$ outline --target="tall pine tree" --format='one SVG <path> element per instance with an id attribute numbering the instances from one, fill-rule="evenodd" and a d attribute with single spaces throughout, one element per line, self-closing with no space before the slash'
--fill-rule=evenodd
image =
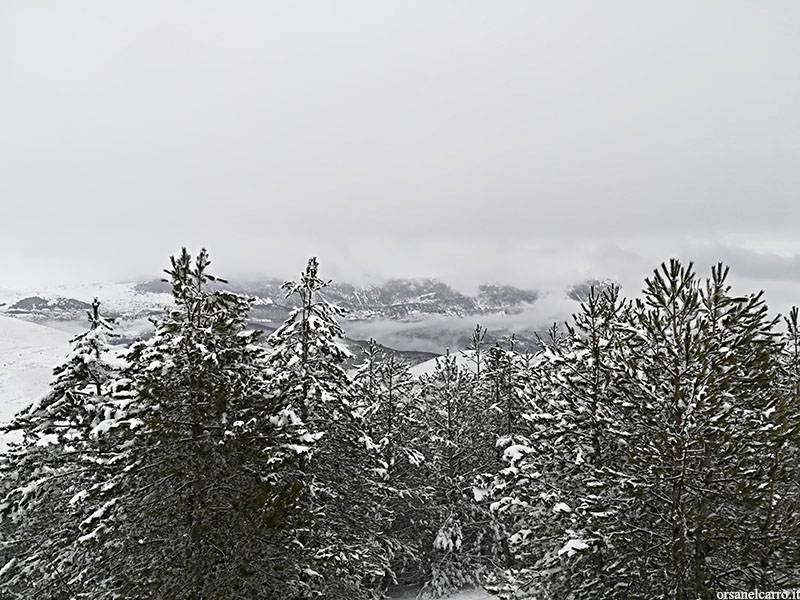
<path id="1" fill-rule="evenodd" d="M 302 587 L 296 597 L 367 597 L 388 573 L 389 566 L 386 549 L 379 539 L 386 517 L 382 509 L 376 447 L 365 431 L 364 423 L 353 394 L 353 385 L 343 366 L 350 353 L 342 344 L 343 332 L 336 319 L 344 314 L 342 310 L 326 301 L 321 292 L 330 283 L 318 277 L 318 261 L 312 257 L 297 282 L 286 282 L 283 288 L 287 296 L 295 298 L 299 304 L 285 322 L 269 339 L 272 350 L 269 360 L 271 396 L 298 413 L 317 441 L 301 466 L 303 477 L 302 505 L 314 521 L 297 535 L 298 546 L 310 557 Z"/>
<path id="2" fill-rule="evenodd" d="M 118 385 L 120 363 L 109 341 L 113 336 L 112 321 L 100 315 L 100 302 L 95 298 L 88 313 L 90 329 L 71 339 L 71 350 L 65 361 L 54 369 L 54 377 L 46 394 L 17 415 L 5 430 L 22 431 L 22 441 L 11 444 L 8 452 L 0 456 L 3 498 L 0 504 L 0 537 L 5 566 L 0 571 L 0 588 L 29 597 L 71 597 L 76 589 L 76 569 L 84 562 L 84 551 L 76 542 L 82 534 L 78 525 L 88 516 L 83 506 L 73 500 L 83 490 L 97 480 L 109 455 L 98 441 L 98 432 L 109 417 L 113 417 L 119 402 L 126 403 L 123 393 L 116 400 L 111 397 Z"/>
<path id="3" fill-rule="evenodd" d="M 291 597 L 288 591 L 301 576 L 286 548 L 293 538 L 298 512 L 295 504 L 300 488 L 296 461 L 314 443 L 290 408 L 267 395 L 265 351 L 257 345 L 259 332 L 246 331 L 246 319 L 251 300 L 226 291 L 211 289 L 210 282 L 221 281 L 208 273 L 210 259 L 204 249 L 193 259 L 184 248 L 168 270 L 175 306 L 157 326 L 152 339 L 135 344 L 129 352 L 127 373 L 136 396 L 121 416 L 104 426 L 117 454 L 107 467 L 105 482 L 89 489 L 83 501 L 94 510 L 81 524 L 84 534 L 80 542 L 88 547 L 94 561 L 79 574 L 80 583 L 97 598 L 214 598 Z"/>

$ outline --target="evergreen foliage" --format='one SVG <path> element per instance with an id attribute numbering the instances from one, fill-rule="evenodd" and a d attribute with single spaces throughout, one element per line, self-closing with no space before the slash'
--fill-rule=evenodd
<path id="1" fill-rule="evenodd" d="M 3 554 L 7 560 L 0 576 L 0 588 L 20 597 L 70 597 L 74 592 L 73 571 L 83 560 L 83 550 L 77 542 L 81 535 L 79 525 L 87 516 L 85 508 L 71 500 L 95 481 L 108 456 L 102 443 L 98 442 L 98 431 L 116 410 L 110 395 L 120 388 L 119 365 L 109 344 L 113 329 L 112 321 L 99 314 L 100 303 L 95 299 L 88 314 L 90 329 L 72 338 L 70 354 L 53 370 L 53 380 L 47 393 L 17 415 L 4 431 L 21 431 L 22 440 L 11 444 L 8 452 L 0 456 L 0 466 L 2 498 L 0 502 L 0 540 Z"/>
<path id="2" fill-rule="evenodd" d="M 311 258 L 297 282 L 287 282 L 283 287 L 287 297 L 294 297 L 299 305 L 269 340 L 272 350 L 269 360 L 270 395 L 300 414 L 315 441 L 311 454 L 301 464 L 303 480 L 302 506 L 312 517 L 311 525 L 299 531 L 295 542 L 311 561 L 305 567 L 304 592 L 297 597 L 325 596 L 356 598 L 370 596 L 376 581 L 382 581 L 389 573 L 388 551 L 380 539 L 387 516 L 382 509 L 377 447 L 367 434 L 353 394 L 354 387 L 342 364 L 351 354 L 339 343 L 344 334 L 336 319 L 345 312 L 325 300 L 320 292 L 330 283 L 319 278 L 317 258 Z"/>
<path id="3" fill-rule="evenodd" d="M 297 280 L 282 286 L 294 311 L 268 339 L 247 328 L 251 299 L 223 290 L 225 282 L 211 275 L 205 249 L 193 258 L 184 248 L 166 271 L 175 303 L 147 341 L 137 341 L 121 356 L 110 344 L 112 324 L 93 302 L 87 331 L 73 338 L 70 355 L 55 370 L 50 389 L 4 428 L 22 434 L 0 458 L 0 597 L 14 599 L 142 598 L 241 599 L 380 598 L 396 583 L 418 585 L 421 597 L 441 597 L 469 585 L 483 585 L 504 599 L 711 598 L 720 590 L 776 590 L 800 587 L 800 311 L 795 308 L 781 321 L 770 316 L 762 294 L 734 295 L 725 265 L 715 265 L 706 279 L 674 259 L 648 277 L 639 300 L 624 301 L 614 285 L 590 290 L 566 328 L 553 327 L 534 356 L 517 352 L 512 339 L 486 347 L 486 329 L 475 327 L 464 365 L 448 351 L 429 373 L 415 378 L 404 361 L 371 340 L 353 373 L 340 322 L 346 312 L 325 299 L 327 285 L 313 257 Z"/>
<path id="4" fill-rule="evenodd" d="M 236 598 L 268 593 L 277 598 L 286 591 L 275 587 L 277 573 L 289 581 L 298 575 L 282 549 L 288 543 L 300 486 L 294 465 L 298 453 L 305 452 L 306 432 L 288 408 L 267 395 L 265 351 L 256 344 L 260 333 L 244 330 L 251 300 L 225 291 L 209 289 L 208 283 L 217 279 L 208 273 L 209 259 L 204 249 L 193 259 L 184 248 L 168 270 L 175 306 L 159 324 L 152 339 L 134 344 L 129 353 L 127 375 L 134 383 L 135 397 L 121 420 L 108 426 L 116 433 L 116 455 L 103 485 L 92 488 L 86 501 L 97 507 L 91 518 L 83 523 L 85 543 L 92 545 L 96 561 L 84 576 L 87 588 L 103 591 L 107 597 Z"/>
<path id="5" fill-rule="evenodd" d="M 410 373 L 407 364 L 394 353 L 380 352 L 374 339 L 370 340 L 365 352 L 365 359 L 355 374 L 355 392 L 366 430 L 376 445 L 380 493 L 383 513 L 388 517 L 383 534 L 389 554 L 393 582 L 399 576 L 403 583 L 420 583 L 425 581 L 423 535 L 426 519 L 426 508 L 430 502 L 431 491 L 426 474 L 426 458 L 423 453 L 425 428 L 424 411 L 420 401 L 416 382 Z"/>
<path id="6" fill-rule="evenodd" d="M 555 338 L 538 358 L 535 392 L 529 398 L 528 437 L 505 451 L 506 467 L 495 476 L 492 510 L 511 533 L 513 564 L 494 585 L 505 597 L 556 598 L 713 598 L 715 590 L 780 588 L 797 585 L 796 502 L 796 461 L 782 459 L 796 449 L 796 432 L 786 390 L 775 382 L 791 381 L 791 342 L 791 319 L 786 343 L 779 340 L 761 295 L 733 296 L 727 283 L 728 269 L 717 264 L 706 281 L 700 281 L 691 267 L 672 260 L 646 280 L 642 300 L 619 304 L 616 289 L 590 294 L 566 335 Z"/>
<path id="7" fill-rule="evenodd" d="M 421 382 L 421 394 L 425 409 L 426 443 L 423 451 L 427 457 L 426 477 L 432 492 L 427 516 L 426 557 L 428 576 L 423 592 L 423 596 L 436 597 L 446 595 L 466 585 L 478 585 L 483 573 L 483 554 L 485 545 L 490 543 L 491 533 L 482 507 L 473 502 L 473 486 L 483 467 L 483 425 L 481 405 L 475 396 L 476 376 L 471 371 L 459 367 L 454 357 L 448 352 L 437 360 L 434 372 L 423 376 Z"/>
<path id="8" fill-rule="evenodd" d="M 543 341 L 544 350 L 528 368 L 525 398 L 528 402 L 518 435 L 504 437 L 504 467 L 498 472 L 492 486 L 492 511 L 507 531 L 510 554 L 504 575 L 491 581 L 491 588 L 503 595 L 552 598 L 567 597 L 571 592 L 580 598 L 604 597 L 607 593 L 596 575 L 608 569 L 609 550 L 618 544 L 608 530 L 621 511 L 617 476 L 621 429 L 611 354 L 616 344 L 614 325 L 620 309 L 617 288 L 610 288 L 599 292 L 592 288 L 565 334 L 551 329 L 549 340 Z M 569 570 L 562 569 L 568 559 L 572 561 Z"/>
<path id="9" fill-rule="evenodd" d="M 763 460 L 770 452 L 771 410 L 775 400 L 773 382 L 777 375 L 779 345 L 761 295 L 732 296 L 726 281 L 728 269 L 718 264 L 704 283 L 698 281 L 690 263 L 686 268 L 674 259 L 647 279 L 643 298 L 634 305 L 626 324 L 628 332 L 624 339 L 631 352 L 625 363 L 624 396 L 631 409 L 628 414 L 631 430 L 628 467 L 636 492 L 635 509 L 626 513 L 637 518 L 633 546 L 650 549 L 630 559 L 631 589 L 667 598 L 712 597 L 713 590 L 743 588 L 777 584 L 756 524 L 768 501 Z"/>

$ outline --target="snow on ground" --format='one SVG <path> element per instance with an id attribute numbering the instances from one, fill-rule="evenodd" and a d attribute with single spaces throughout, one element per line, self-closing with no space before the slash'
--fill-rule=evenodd
<path id="1" fill-rule="evenodd" d="M 106 311 L 124 313 L 129 316 L 156 311 L 162 311 L 166 307 L 171 306 L 173 301 L 171 293 L 163 293 L 141 292 L 135 289 L 135 283 L 127 282 L 113 282 L 108 283 L 62 286 L 53 290 L 62 296 L 75 298 L 87 302 L 91 302 L 93 298 L 97 297 Z"/>
<path id="2" fill-rule="evenodd" d="M 173 304 L 172 295 L 167 293 L 142 292 L 135 289 L 136 284 L 131 282 L 108 282 L 106 283 L 65 285 L 17 290 L 0 289 L 0 315 L 16 302 L 27 297 L 36 296 L 50 300 L 65 298 L 80 300 L 89 303 L 96 297 L 101 303 L 100 312 L 106 316 L 118 316 L 114 331 L 129 340 L 145 336 L 153 330 L 149 319 L 153 314 L 163 312 Z M 86 321 L 84 311 L 76 311 L 72 319 L 61 319 L 47 320 L 47 313 L 19 314 L 19 318 L 58 329 L 73 335 L 85 330 Z"/>
<path id="3" fill-rule="evenodd" d="M 156 311 L 161 311 L 172 303 L 172 294 L 163 293 L 141 292 L 135 289 L 136 284 L 132 282 L 107 282 L 103 283 L 62 285 L 13 291 L 0 289 L 0 303 L 4 302 L 9 305 L 26 297 L 37 296 L 49 299 L 59 297 L 72 298 L 90 303 L 96 296 L 100 301 L 104 312 L 124 313 L 129 316 Z"/>
<path id="4" fill-rule="evenodd" d="M 69 352 L 71 335 L 53 328 L 5 316 L 0 316 L 0 422 L 8 421 L 17 412 L 47 391 L 52 375 L 52 370 Z M 5 442 L 0 438 L 0 452 L 5 448 Z"/>
<path id="5" fill-rule="evenodd" d="M 446 597 L 442 600 L 496 600 L 496 597 L 489 594 L 485 591 L 481 589 L 468 589 Z M 390 594 L 390 598 L 394 598 L 397 600 L 415 600 L 417 596 L 418 590 L 412 590 L 398 596 L 394 596 Z"/>
<path id="6" fill-rule="evenodd" d="M 474 359 L 474 351 L 466 350 L 450 354 L 456 359 L 457 366 L 468 368 L 474 372 L 477 368 Z M 430 375 L 436 370 L 436 364 L 440 357 L 438 357 L 416 365 L 409 370 L 413 377 L 419 377 L 423 375 Z"/>
<path id="7" fill-rule="evenodd" d="M 495 599 L 496 597 L 489 594 L 483 590 L 465 590 L 455 595 L 450 597 L 453 600 L 486 600 Z"/>

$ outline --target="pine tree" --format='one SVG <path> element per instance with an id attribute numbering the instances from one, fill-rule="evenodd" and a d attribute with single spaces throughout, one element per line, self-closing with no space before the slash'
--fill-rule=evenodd
<path id="1" fill-rule="evenodd" d="M 504 409 L 508 408 L 505 392 L 510 392 L 511 366 L 513 360 L 505 350 L 497 342 L 487 350 L 484 346 L 487 330 L 477 324 L 467 350 L 464 354 L 473 367 L 475 382 L 473 389 L 474 404 L 473 415 L 479 427 L 476 432 L 479 438 L 476 443 L 480 453 L 478 471 L 485 472 L 491 471 L 498 461 L 496 445 L 501 434 Z"/>
<path id="2" fill-rule="evenodd" d="M 702 286 L 691 269 L 674 260 L 646 280 L 645 297 L 630 314 L 627 342 L 631 349 L 624 379 L 624 396 L 631 409 L 627 415 L 632 427 L 627 468 L 635 487 L 635 508 L 628 512 L 633 547 L 640 551 L 631 554 L 627 580 L 628 592 L 672 598 L 712 598 L 713 590 L 750 588 L 774 582 L 772 569 L 759 538 L 756 520 L 770 500 L 763 462 L 772 444 L 769 417 L 773 404 L 778 344 L 761 295 L 733 296 L 726 282 L 728 269 L 718 264 Z"/>
<path id="3" fill-rule="evenodd" d="M 758 465 L 757 472 L 762 480 L 756 487 L 758 506 L 755 510 L 752 502 L 745 503 L 738 518 L 740 523 L 758 534 L 748 536 L 747 552 L 759 558 L 756 571 L 751 574 L 751 580 L 757 580 L 758 589 L 796 587 L 800 581 L 800 478 L 800 373 L 800 321 L 797 307 L 793 307 L 783 321 L 786 329 L 782 336 L 777 368 L 768 373 L 773 382 L 773 394 L 765 410 L 755 414 L 759 441 L 758 455 L 754 459 Z"/>
<path id="4" fill-rule="evenodd" d="M 488 398 L 484 403 L 489 406 L 485 422 L 491 426 L 495 444 L 503 445 L 511 442 L 516 434 L 521 432 L 524 388 L 526 383 L 522 368 L 523 358 L 514 350 L 515 342 L 513 334 L 508 341 L 508 348 L 504 348 L 498 341 L 488 350 L 484 371 L 480 377 L 482 393 Z"/>
<path id="5" fill-rule="evenodd" d="M 792 389 L 791 318 L 781 368 L 779 343 L 761 294 L 734 297 L 727 282 L 728 269 L 718 264 L 705 282 L 699 281 L 692 268 L 671 260 L 645 282 L 644 298 L 631 305 L 618 303 L 615 289 L 589 296 L 566 334 L 548 345 L 537 360 L 526 435 L 504 451 L 507 466 L 497 474 L 491 492 L 493 511 L 509 532 L 513 563 L 495 588 L 507 597 L 656 598 L 712 598 L 715 590 L 764 588 L 795 585 L 797 553 L 796 417 L 788 405 Z"/>
<path id="6" fill-rule="evenodd" d="M 98 418 L 103 419 L 100 407 L 87 399 L 102 397 L 104 389 L 118 374 L 121 364 L 115 357 L 109 341 L 113 338 L 113 321 L 101 316 L 99 310 L 100 302 L 95 298 L 87 315 L 90 326 L 89 330 L 74 337 L 71 341 L 71 350 L 65 361 L 54 369 L 54 377 L 48 394 L 16 416 L 11 426 L 15 429 L 21 429 L 29 436 L 54 435 L 61 443 L 74 436 L 85 437 Z"/>
<path id="7" fill-rule="evenodd" d="M 372 439 L 379 447 L 378 451 L 386 481 L 390 483 L 401 477 L 408 465 L 417 466 L 424 458 L 416 447 L 421 427 L 419 407 L 416 397 L 415 383 L 409 371 L 409 365 L 399 358 L 396 353 L 378 353 L 375 340 L 370 340 L 367 352 L 367 359 L 355 375 L 356 393 L 360 402 L 366 401 L 363 413 L 365 424 Z"/>
<path id="8" fill-rule="evenodd" d="M 267 395 L 265 352 L 257 343 L 260 332 L 246 331 L 246 315 L 252 300 L 226 291 L 209 289 L 209 282 L 220 281 L 208 273 L 210 261 L 204 249 L 193 259 L 184 248 L 168 270 L 175 306 L 159 324 L 152 339 L 134 344 L 129 353 L 127 373 L 136 395 L 119 421 L 106 425 L 117 456 L 108 465 L 105 482 L 88 489 L 84 502 L 94 511 L 81 524 L 84 533 L 81 540 L 91 554 L 92 563 L 80 573 L 79 581 L 96 598 L 130 597 L 147 598 L 215 598 L 286 597 L 300 575 L 292 556 L 285 551 L 299 518 L 295 504 L 300 487 L 296 466 L 297 456 L 305 454 L 313 443 L 296 414 Z"/>
<path id="9" fill-rule="evenodd" d="M 359 367 L 354 379 L 355 388 L 354 395 L 361 408 L 365 428 L 375 445 L 379 463 L 381 498 L 384 513 L 389 516 L 383 536 L 387 544 L 393 576 L 404 583 L 420 583 L 424 582 L 422 535 L 420 524 L 424 521 L 424 507 L 429 502 L 430 490 L 426 482 L 422 438 L 424 425 L 417 387 L 407 364 L 394 353 L 381 352 L 374 340 L 370 340 L 365 353 L 365 360 Z"/>
<path id="10" fill-rule="evenodd" d="M 476 377 L 471 371 L 459 367 L 454 356 L 448 352 L 437 360 L 434 372 L 423 376 L 421 383 L 421 394 L 425 413 L 427 446 L 424 451 L 432 493 L 427 519 L 427 558 L 429 577 L 422 594 L 431 597 L 446 595 L 466 585 L 477 585 L 483 573 L 483 556 L 492 542 L 492 533 L 482 509 L 474 503 L 473 490 L 475 479 L 483 467 L 481 406 L 474 396 Z"/>
<path id="11" fill-rule="evenodd" d="M 312 557 L 307 567 L 304 588 L 296 597 L 318 596 L 358 598 L 369 596 L 372 588 L 388 574 L 387 553 L 379 539 L 386 517 L 381 508 L 376 446 L 368 436 L 353 393 L 353 385 L 343 366 L 350 353 L 341 344 L 343 331 L 336 318 L 344 315 L 343 310 L 327 302 L 320 293 L 330 283 L 319 278 L 317 258 L 311 258 L 298 282 L 287 282 L 283 287 L 287 297 L 294 297 L 299 304 L 286 321 L 269 339 L 272 350 L 269 361 L 271 377 L 270 394 L 297 412 L 318 441 L 301 466 L 303 481 L 302 505 L 314 517 L 311 526 L 299 532 L 297 543 Z"/>
<path id="12" fill-rule="evenodd" d="M 115 411 L 115 401 L 110 397 L 118 383 L 120 365 L 108 340 L 114 336 L 112 321 L 99 314 L 100 303 L 95 299 L 88 314 L 90 329 L 71 339 L 71 350 L 65 361 L 54 369 L 54 377 L 48 393 L 15 416 L 5 431 L 22 431 L 22 441 L 11 444 L 9 451 L 0 457 L 3 496 L 0 505 L 0 533 L 5 561 L 0 578 L 0 588 L 31 596 L 49 594 L 56 597 L 67 597 L 73 594 L 74 565 L 82 563 L 82 552 L 74 542 L 80 537 L 79 524 L 87 515 L 82 507 L 74 501 L 80 491 L 92 484 L 107 457 L 96 433 Z"/>
<path id="13" fill-rule="evenodd" d="M 503 440 L 505 465 L 488 485 L 494 515 L 508 539 L 509 548 L 505 571 L 491 582 L 492 589 L 504 597 L 561 598 L 573 594 L 580 598 L 606 597 L 610 591 L 603 586 L 603 575 L 608 569 L 615 546 L 613 524 L 620 511 L 616 470 L 619 466 L 618 439 L 620 432 L 614 385 L 616 326 L 620 305 L 616 287 L 598 293 L 593 287 L 565 334 L 553 327 L 549 339 L 542 341 L 543 351 L 532 360 L 527 371 L 527 386 L 523 395 L 528 400 L 520 432 Z"/>

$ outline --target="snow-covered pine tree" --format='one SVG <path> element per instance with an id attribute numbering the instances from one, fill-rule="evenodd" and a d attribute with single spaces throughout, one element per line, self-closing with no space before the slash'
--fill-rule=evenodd
<path id="1" fill-rule="evenodd" d="M 473 501 L 473 485 L 483 466 L 483 408 L 475 398 L 476 376 L 469 369 L 461 368 L 449 351 L 437 360 L 434 372 L 421 377 L 421 393 L 427 430 L 425 435 L 428 479 L 433 493 L 426 520 L 428 529 L 426 542 L 428 579 L 423 589 L 423 597 L 436 597 L 448 594 L 466 585 L 479 583 L 485 566 L 484 555 L 492 545 L 493 537 L 484 509 Z"/>
<path id="2" fill-rule="evenodd" d="M 756 481 L 744 486 L 746 494 L 736 496 L 743 501 L 731 519 L 735 519 L 746 542 L 741 551 L 745 556 L 744 561 L 740 556 L 737 562 L 748 565 L 748 579 L 760 589 L 792 589 L 800 586 L 800 394 L 800 322 L 797 308 L 793 307 L 784 319 L 785 331 L 782 335 L 777 367 L 771 363 L 763 375 L 772 379 L 772 395 L 768 401 L 750 409 L 750 422 L 744 425 L 754 433 L 750 460 L 755 469 Z"/>
<path id="3" fill-rule="evenodd" d="M 474 364 L 474 372 L 479 381 L 482 378 L 485 358 L 484 346 L 487 329 L 478 324 L 472 334 L 470 339 L 470 343 L 467 350 L 467 355 L 472 364 Z"/>
<path id="4" fill-rule="evenodd" d="M 95 298 L 88 313 L 89 330 L 75 336 L 71 341 L 71 351 L 63 363 L 53 369 L 54 378 L 50 386 L 50 390 L 45 396 L 17 415 L 10 427 L 21 430 L 28 436 L 54 435 L 61 442 L 79 435 L 84 438 L 98 418 L 103 419 L 101 407 L 90 401 L 92 397 L 101 397 L 106 386 L 117 377 L 123 362 L 117 359 L 109 341 L 116 336 L 113 332 L 113 322 L 99 313 L 100 302 Z"/>
<path id="5" fill-rule="evenodd" d="M 424 508 L 430 500 L 430 490 L 425 477 L 422 435 L 424 431 L 423 418 L 416 383 L 409 370 L 408 364 L 392 352 L 388 353 L 380 351 L 375 340 L 371 339 L 365 351 L 365 360 L 358 368 L 354 378 L 354 395 L 362 413 L 365 428 L 376 445 L 380 467 L 383 509 L 389 518 L 383 535 L 390 553 L 392 574 L 397 580 L 405 584 L 422 583 L 424 579 L 421 542 L 423 535 L 420 525 L 424 520 Z"/>
<path id="6" fill-rule="evenodd" d="M 82 552 L 74 543 L 80 537 L 79 524 L 85 516 L 83 507 L 69 501 L 73 496 L 96 480 L 107 456 L 94 430 L 115 410 L 111 396 L 117 386 L 121 364 L 108 340 L 114 336 L 111 320 L 100 315 L 100 303 L 96 298 L 87 313 L 90 329 L 72 338 L 70 354 L 54 370 L 54 377 L 46 394 L 17 415 L 4 430 L 22 432 L 22 441 L 11 444 L 7 453 L 0 455 L 2 498 L 0 502 L 0 539 L 5 566 L 0 569 L 0 588 L 22 597 L 67 596 L 73 594 L 75 567 L 81 564 Z"/>
<path id="7" fill-rule="evenodd" d="M 549 339 L 542 340 L 543 350 L 531 362 L 525 396 L 528 401 L 521 431 L 502 444 L 506 466 L 497 473 L 489 488 L 492 509 L 499 526 L 508 538 L 509 556 L 505 571 L 489 586 L 503 597 L 524 598 L 605 598 L 610 592 L 603 582 L 608 572 L 619 566 L 612 557 L 621 550 L 615 539 L 615 520 L 620 510 L 616 470 L 619 466 L 620 417 L 614 385 L 616 342 L 616 323 L 621 307 L 616 287 L 599 292 L 593 288 L 565 333 L 552 329 Z"/>
<path id="8" fill-rule="evenodd" d="M 800 309 L 794 305 L 784 319 L 786 330 L 783 341 L 784 345 L 781 356 L 783 392 L 787 403 L 796 407 L 800 406 Z"/>
<path id="9" fill-rule="evenodd" d="M 800 537 L 800 453 L 800 310 L 794 305 L 785 318 L 786 330 L 783 337 L 783 346 L 781 356 L 781 374 L 775 411 L 769 416 L 774 424 L 770 437 L 775 441 L 768 458 L 770 481 L 769 496 L 774 500 L 767 505 L 772 508 L 765 520 L 770 531 L 778 532 L 781 541 L 772 544 L 776 551 L 769 561 L 776 572 L 785 571 L 795 583 L 800 576 L 800 552 L 796 545 Z M 789 587 L 791 582 L 779 582 L 782 586 Z"/>
<path id="10" fill-rule="evenodd" d="M 273 349 L 269 359 L 272 396 L 298 413 L 318 440 L 302 465 L 303 477 L 302 505 L 313 517 L 313 522 L 298 534 L 298 546 L 311 554 L 304 581 L 305 591 L 298 590 L 297 598 L 315 597 L 360 598 L 369 596 L 389 572 L 388 554 L 380 539 L 386 520 L 382 505 L 376 446 L 364 430 L 365 426 L 353 393 L 353 383 L 344 368 L 344 362 L 352 355 L 340 344 L 344 334 L 336 319 L 344 314 L 343 310 L 327 302 L 320 292 L 330 283 L 318 277 L 318 261 L 312 257 L 297 282 L 286 282 L 283 288 L 288 297 L 295 297 L 299 304 L 286 321 L 268 340 Z"/>
<path id="11" fill-rule="evenodd" d="M 777 350 L 773 321 L 769 318 L 761 295 L 733 296 L 726 282 L 727 268 L 717 265 L 703 287 L 697 279 L 691 264 L 685 267 L 673 259 L 645 281 L 644 297 L 631 312 L 624 342 L 630 349 L 621 391 L 630 409 L 626 415 L 629 431 L 626 473 L 633 484 L 633 504 L 626 513 L 630 547 L 627 577 L 618 574 L 614 580 L 627 594 L 664 598 L 711 598 L 715 589 L 749 589 L 774 582 L 775 571 L 758 542 L 764 535 L 755 521 L 771 501 L 764 459 L 771 449 L 772 425 L 768 419 L 774 404 Z"/>
<path id="12" fill-rule="evenodd" d="M 516 564 L 506 571 L 505 586 L 498 586 L 508 597 L 711 598 L 715 590 L 796 586 L 797 536 L 796 411 L 787 408 L 792 389 L 791 320 L 784 353 L 783 379 L 778 368 L 779 345 L 761 295 L 733 296 L 727 283 L 727 269 L 718 264 L 703 285 L 691 269 L 671 260 L 647 280 L 643 299 L 633 306 L 617 303 L 614 296 L 592 294 L 575 318 L 576 327 L 545 350 L 537 362 L 532 411 L 528 416 L 530 441 L 506 448 L 507 467 L 501 471 L 492 490 L 494 510 L 512 532 L 510 539 Z"/>
<path id="13" fill-rule="evenodd" d="M 355 405 L 363 420 L 366 433 L 374 440 L 380 429 L 380 419 L 375 416 L 379 411 L 379 399 L 381 394 L 379 370 L 382 360 L 385 356 L 375 339 L 370 338 L 363 352 L 364 360 L 357 367 L 353 377 Z"/>
<path id="14" fill-rule="evenodd" d="M 498 461 L 497 443 L 499 437 L 503 435 L 500 431 L 504 404 L 501 399 L 504 391 L 509 388 L 504 384 L 511 379 L 511 372 L 510 365 L 513 361 L 497 342 L 486 350 L 485 345 L 486 329 L 478 324 L 472 334 L 468 348 L 464 354 L 475 376 L 475 384 L 473 389 L 474 403 L 473 412 L 479 426 L 477 432 L 477 449 L 480 454 L 478 471 L 485 472 L 491 471 Z"/>
<path id="15" fill-rule="evenodd" d="M 209 282 L 220 281 L 208 273 L 210 261 L 205 248 L 192 258 L 184 248 L 168 270 L 175 306 L 157 325 L 154 337 L 131 347 L 127 372 L 136 395 L 125 412 L 104 423 L 117 455 L 108 467 L 106 481 L 87 490 L 81 501 L 93 511 L 81 524 L 84 534 L 80 541 L 93 560 L 76 577 L 91 598 L 292 598 L 301 572 L 295 554 L 287 551 L 298 523 L 297 497 L 300 488 L 296 456 L 306 453 L 312 442 L 299 417 L 277 399 L 267 395 L 265 352 L 257 343 L 260 332 L 246 331 L 246 317 L 252 300 L 223 290 L 210 289 Z"/>
<path id="16" fill-rule="evenodd" d="M 480 377 L 481 391 L 486 397 L 484 404 L 488 406 L 486 417 L 487 424 L 491 426 L 495 444 L 502 446 L 511 443 L 515 434 L 520 433 L 523 425 L 523 399 L 526 382 L 523 357 L 515 351 L 515 340 L 513 334 L 508 340 L 505 349 L 499 341 L 491 346 L 486 354 L 484 370 Z"/>
<path id="17" fill-rule="evenodd" d="M 409 370 L 409 365 L 392 352 L 382 358 L 378 365 L 378 387 L 374 409 L 370 414 L 374 440 L 380 447 L 380 457 L 386 468 L 386 480 L 390 483 L 403 477 L 404 471 L 410 467 L 418 467 L 424 458 L 419 449 L 422 426 L 420 408 L 415 387 L 415 382 Z"/>

